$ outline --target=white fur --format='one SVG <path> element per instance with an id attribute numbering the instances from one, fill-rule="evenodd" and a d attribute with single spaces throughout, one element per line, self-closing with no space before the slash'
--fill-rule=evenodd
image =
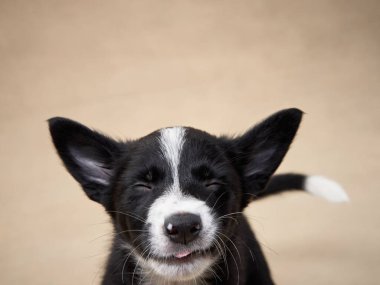
<path id="1" fill-rule="evenodd" d="M 215 260 L 209 257 L 201 257 L 196 259 L 191 262 L 176 266 L 177 265 L 170 265 L 150 259 L 144 264 L 147 268 L 146 272 L 149 276 L 145 277 L 148 280 L 152 278 L 155 280 L 154 285 L 161 284 L 169 285 L 176 284 L 186 285 L 189 284 L 202 284 L 201 279 L 197 277 L 202 276 L 204 277 L 210 274 L 210 269 Z"/>
<path id="2" fill-rule="evenodd" d="M 168 188 L 162 196 L 155 200 L 149 210 L 146 223 L 150 224 L 150 244 L 152 253 L 162 257 L 168 257 L 173 255 L 184 249 L 193 251 L 198 250 L 207 249 L 211 246 L 217 227 L 216 222 L 211 212 L 211 208 L 203 201 L 191 196 L 185 195 L 180 188 L 178 168 L 180 161 L 182 147 L 184 143 L 185 128 L 176 127 L 172 128 L 162 129 L 160 139 L 161 149 L 165 159 L 170 165 L 173 182 Z M 167 237 L 164 231 L 164 222 L 166 218 L 177 213 L 192 213 L 200 216 L 202 222 L 203 228 L 198 237 L 190 246 L 175 244 Z M 200 276 L 207 270 L 214 261 L 210 258 L 201 256 L 185 264 L 178 265 L 163 263 L 150 259 L 143 264 L 151 270 L 153 274 L 160 276 L 166 280 L 190 280 Z"/>
<path id="3" fill-rule="evenodd" d="M 161 149 L 165 158 L 169 164 L 171 169 L 173 181 L 172 190 L 179 190 L 179 181 L 178 166 L 180 161 L 181 151 L 184 143 L 185 129 L 182 127 L 174 127 L 172 128 L 166 128 L 161 130 L 161 134 L 160 139 Z"/>
<path id="4" fill-rule="evenodd" d="M 171 256 L 178 251 L 179 244 L 174 246 L 164 232 L 164 222 L 167 217 L 177 213 L 192 213 L 200 216 L 202 222 L 203 228 L 198 238 L 194 242 L 192 250 L 205 249 L 211 246 L 216 229 L 216 223 L 211 213 L 211 210 L 204 201 L 188 196 L 183 195 L 180 191 L 171 191 L 156 200 L 151 206 L 148 213 L 147 222 L 151 225 L 150 229 L 151 233 L 151 246 L 154 253 L 163 257 L 167 256 Z"/>
<path id="5" fill-rule="evenodd" d="M 313 195 L 318 196 L 327 200 L 331 202 L 348 202 L 349 198 L 343 188 L 336 182 L 322 176 L 307 176 L 305 183 L 305 190 Z"/>

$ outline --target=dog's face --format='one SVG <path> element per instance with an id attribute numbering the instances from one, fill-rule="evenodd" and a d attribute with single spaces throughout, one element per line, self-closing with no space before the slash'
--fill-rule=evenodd
<path id="1" fill-rule="evenodd" d="M 119 232 L 126 231 L 124 235 L 126 246 L 133 248 L 141 263 L 158 274 L 163 274 L 166 278 L 189 279 L 205 271 L 216 258 L 217 250 L 218 234 L 229 220 L 220 218 L 229 213 L 239 211 L 240 207 L 237 202 L 240 198 L 238 174 L 226 155 L 225 147 L 217 138 L 195 129 L 179 127 L 163 129 L 145 137 L 126 146 L 129 150 L 123 160 L 121 169 L 115 180 L 113 197 L 115 213 L 115 221 Z"/>
<path id="2" fill-rule="evenodd" d="M 143 268 L 167 280 L 189 280 L 205 274 L 215 261 L 223 255 L 222 243 L 234 232 L 235 223 L 233 217 L 234 213 L 240 212 L 248 203 L 251 197 L 264 188 L 267 182 L 282 160 L 295 134 L 300 122 L 302 114 L 298 109 L 288 109 L 275 114 L 243 135 L 233 139 L 217 137 L 195 129 L 182 127 L 164 128 L 135 141 L 117 142 L 70 120 L 59 118 L 49 120 L 52 137 L 59 154 L 68 170 L 81 185 L 89 197 L 103 205 L 112 218 L 116 235 L 121 241 L 122 246 L 129 249 L 131 256 Z"/>

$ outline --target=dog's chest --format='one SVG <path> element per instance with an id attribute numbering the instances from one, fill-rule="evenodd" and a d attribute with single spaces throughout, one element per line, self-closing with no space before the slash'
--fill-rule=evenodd
<path id="1" fill-rule="evenodd" d="M 143 285 L 210 285 L 209 283 L 203 280 L 198 280 L 200 279 L 195 280 L 185 281 L 170 281 L 161 279 L 156 277 L 155 279 L 154 277 L 148 280 L 149 279 L 147 279 L 140 284 Z"/>

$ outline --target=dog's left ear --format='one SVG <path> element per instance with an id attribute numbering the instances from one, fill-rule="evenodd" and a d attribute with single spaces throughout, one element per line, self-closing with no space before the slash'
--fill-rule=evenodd
<path id="1" fill-rule="evenodd" d="M 52 139 L 58 153 L 69 173 L 78 181 L 89 198 L 101 204 L 107 208 L 110 198 L 110 193 L 109 188 L 110 180 L 114 173 L 113 165 L 120 152 L 120 146 L 118 142 L 99 133 L 90 129 L 83 125 L 69 119 L 56 117 L 48 120 Z"/>
<path id="2" fill-rule="evenodd" d="M 244 193 L 243 202 L 243 207 L 247 206 L 252 197 L 259 192 L 263 191 L 271 176 L 278 167 L 286 154 L 293 139 L 297 131 L 302 118 L 303 112 L 298 109 L 293 108 L 279 111 L 252 128 L 240 137 L 235 138 L 232 142 L 236 151 L 234 161 L 243 176 L 243 189 Z"/>

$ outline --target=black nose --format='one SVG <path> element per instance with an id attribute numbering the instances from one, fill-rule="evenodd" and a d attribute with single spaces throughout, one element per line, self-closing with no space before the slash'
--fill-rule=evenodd
<path id="1" fill-rule="evenodd" d="M 198 215 L 187 213 L 182 213 L 180 214 L 176 214 L 169 217 L 165 219 L 164 226 L 166 234 L 173 242 L 177 243 L 186 244 L 196 239 L 202 229 L 202 225 L 200 216 Z"/>

